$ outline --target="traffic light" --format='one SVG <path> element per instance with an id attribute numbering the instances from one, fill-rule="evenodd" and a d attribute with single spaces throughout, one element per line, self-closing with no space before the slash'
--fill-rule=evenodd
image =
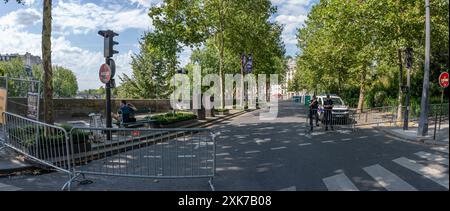
<path id="1" fill-rule="evenodd" d="M 110 58 L 114 56 L 112 55 L 119 53 L 118 51 L 114 50 L 114 45 L 118 45 L 119 43 L 115 41 L 114 42 L 114 37 L 118 36 L 120 35 L 110 30 L 101 30 L 103 31 L 99 31 L 98 34 L 104 37 L 104 57 L 106 58 Z"/>

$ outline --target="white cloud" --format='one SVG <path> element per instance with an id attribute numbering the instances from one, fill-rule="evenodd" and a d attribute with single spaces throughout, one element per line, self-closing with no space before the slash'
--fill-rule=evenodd
<path id="1" fill-rule="evenodd" d="M 4 30 L 13 28 L 14 29 L 22 29 L 28 26 L 32 26 L 37 24 L 41 22 L 42 16 L 40 12 L 35 9 L 29 8 L 25 9 L 20 9 L 9 13 L 4 16 L 0 17 L 0 30 Z"/>
<path id="2" fill-rule="evenodd" d="M 54 27 L 56 31 L 63 34 L 67 34 L 69 32 L 76 34 L 85 34 L 107 28 L 119 32 L 129 29 L 135 29 L 150 30 L 152 27 L 151 20 L 148 16 L 146 9 L 139 8 L 129 9 L 119 5 L 114 5 L 107 8 L 93 3 L 87 3 L 83 4 L 75 2 L 67 2 L 59 1 L 53 10 L 54 22 Z"/>
<path id="3" fill-rule="evenodd" d="M 129 1 L 133 4 L 138 4 L 139 6 L 150 7 L 154 5 L 160 4 L 163 1 L 161 0 L 127 0 Z"/>
<path id="4" fill-rule="evenodd" d="M 280 24 L 284 25 L 284 30 L 282 34 L 282 38 L 286 46 L 288 54 L 292 54 L 298 49 L 294 46 L 297 44 L 297 40 L 296 36 L 298 29 L 302 27 L 304 23 L 307 18 L 308 9 L 309 5 L 315 1 L 313 0 L 270 0 L 274 5 L 278 7 L 278 11 L 274 19 Z"/>

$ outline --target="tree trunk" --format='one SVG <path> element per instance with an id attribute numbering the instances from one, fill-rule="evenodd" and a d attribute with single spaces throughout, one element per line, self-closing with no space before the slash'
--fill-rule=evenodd
<path id="1" fill-rule="evenodd" d="M 220 92 L 221 106 L 220 104 L 221 109 L 225 109 L 225 102 L 224 73 L 224 14 L 224 1 L 220 1 L 219 16 L 220 20 L 219 33 L 219 49 L 220 53 L 219 58 L 219 64 L 220 84 Z"/>
<path id="2" fill-rule="evenodd" d="M 397 120 L 399 122 L 401 122 L 403 117 L 403 100 L 402 94 L 403 76 L 403 71 L 402 54 L 400 49 L 398 50 L 399 68 L 399 86 L 398 103 Z"/>
<path id="3" fill-rule="evenodd" d="M 44 121 L 49 124 L 54 124 L 53 111 L 53 97 L 52 72 L 51 49 L 51 43 L 52 21 L 52 0 L 44 0 L 43 13 L 43 18 L 42 41 L 42 51 L 44 74 Z"/>
<path id="4" fill-rule="evenodd" d="M 361 82 L 359 98 L 357 111 L 359 112 L 357 113 L 362 113 L 362 112 L 364 108 L 364 102 L 366 89 L 364 81 L 366 77 L 366 72 L 364 69 L 361 74 Z"/>

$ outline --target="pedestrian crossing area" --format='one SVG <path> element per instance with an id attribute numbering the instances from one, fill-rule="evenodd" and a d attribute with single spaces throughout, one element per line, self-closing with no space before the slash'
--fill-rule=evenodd
<path id="1" fill-rule="evenodd" d="M 431 152 L 427 152 L 421 151 L 406 157 L 402 157 L 392 160 L 392 164 L 421 177 L 431 181 L 439 186 L 448 190 L 449 186 L 448 165 L 449 167 L 448 156 L 448 147 L 442 147 L 438 148 L 433 148 Z M 407 176 L 405 176 L 397 172 L 404 172 L 389 169 L 390 165 L 384 166 L 380 164 L 373 165 L 362 168 L 362 171 L 369 176 L 373 182 L 373 184 L 387 191 L 421 191 L 416 186 L 415 188 L 414 180 Z M 354 178 L 343 173 L 342 173 L 322 179 L 322 180 L 328 191 L 359 191 L 358 185 L 359 185 L 357 177 Z"/>

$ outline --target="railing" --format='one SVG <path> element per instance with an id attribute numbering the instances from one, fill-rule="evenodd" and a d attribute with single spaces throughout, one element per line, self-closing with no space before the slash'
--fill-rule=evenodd
<path id="1" fill-rule="evenodd" d="M 8 147 L 23 155 L 42 166 L 68 174 L 69 178 L 62 188 L 70 190 L 72 182 L 80 176 L 91 175 L 97 175 L 123 177 L 166 179 L 208 178 L 210 187 L 214 191 L 213 180 L 216 170 L 216 147 L 215 136 L 210 129 L 181 128 L 177 129 L 137 129 L 83 128 L 73 128 L 69 133 L 63 128 L 43 123 L 22 117 L 18 115 L 5 112 L 3 116 L 4 123 L 3 128 L 4 139 L 0 139 L 0 146 Z"/>
<path id="2" fill-rule="evenodd" d="M 69 143 L 68 134 L 65 129 L 26 118 L 12 113 L 5 112 L 2 114 L 3 122 L 3 132 L 4 138 L 0 140 L 3 146 L 9 147 L 19 153 L 24 155 L 33 161 L 43 166 L 49 167 L 61 172 L 69 174 L 68 175 L 70 179 L 72 176 L 71 155 L 71 147 Z M 70 190 L 70 184 L 66 183 L 63 188 L 67 186 Z"/>
<path id="3" fill-rule="evenodd" d="M 87 174 L 96 175 L 161 179 L 204 178 L 210 178 L 209 183 L 212 190 L 215 190 L 212 181 L 215 174 L 215 137 L 209 129 L 128 129 L 122 128 L 118 129 L 96 128 L 74 128 L 71 132 L 71 144 L 74 148 L 75 153 L 73 157 L 74 169 L 74 173 L 81 175 Z"/>
<path id="4" fill-rule="evenodd" d="M 359 110 L 355 109 L 343 110 L 336 109 L 330 110 L 317 109 L 311 110 L 312 109 L 306 110 L 307 122 L 311 129 L 317 128 L 317 124 L 322 128 L 329 129 L 336 128 L 349 128 L 354 129 L 362 127 L 382 126 L 393 127 L 403 127 L 404 123 L 404 114 L 407 107 L 402 107 L 399 114 L 399 107 L 392 106 L 390 107 L 382 107 L 365 109 Z M 429 125 L 435 127 L 437 133 L 442 128 L 439 126 L 449 120 L 449 104 L 433 104 L 429 106 L 428 119 L 430 123 Z M 410 108 L 408 118 L 408 124 L 416 125 L 420 117 L 419 109 L 415 108 Z"/>

